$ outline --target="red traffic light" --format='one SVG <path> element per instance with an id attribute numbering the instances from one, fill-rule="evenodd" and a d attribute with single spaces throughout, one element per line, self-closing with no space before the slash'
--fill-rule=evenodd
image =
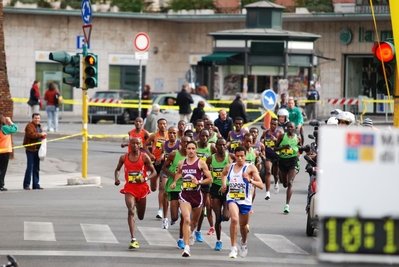
<path id="1" fill-rule="evenodd" d="M 393 44 L 389 42 L 380 42 L 382 43 L 377 43 L 373 46 L 372 51 L 372 52 L 378 60 L 386 63 L 392 61 L 395 57 L 395 48 Z"/>
<path id="2" fill-rule="evenodd" d="M 96 61 L 96 58 L 94 56 L 88 55 L 90 56 L 86 56 L 85 59 L 86 64 L 90 65 L 91 66 L 95 65 Z"/>

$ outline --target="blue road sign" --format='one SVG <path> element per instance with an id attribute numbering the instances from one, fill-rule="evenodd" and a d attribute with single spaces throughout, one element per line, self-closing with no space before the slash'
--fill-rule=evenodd
<path id="1" fill-rule="evenodd" d="M 263 92 L 261 96 L 261 102 L 264 108 L 268 110 L 271 110 L 275 108 L 277 101 L 277 97 L 275 93 L 272 89 L 268 89 Z"/>
<path id="2" fill-rule="evenodd" d="M 76 46 L 77 49 L 83 49 L 83 44 L 84 46 L 85 42 L 84 36 L 77 36 L 76 41 L 77 41 Z M 87 48 L 90 49 L 90 44 L 91 43 L 87 44 Z"/>
<path id="3" fill-rule="evenodd" d="M 92 16 L 92 8 L 90 0 L 82 0 L 81 11 L 81 16 L 84 24 L 89 24 L 91 22 Z"/>

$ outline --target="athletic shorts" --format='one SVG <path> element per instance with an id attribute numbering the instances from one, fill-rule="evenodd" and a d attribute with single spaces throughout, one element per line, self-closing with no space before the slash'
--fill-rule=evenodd
<path id="1" fill-rule="evenodd" d="M 125 194 L 130 194 L 134 196 L 136 200 L 136 201 L 140 201 L 141 199 L 146 197 L 149 193 L 150 195 L 150 190 L 147 182 L 139 184 L 133 183 L 135 184 L 127 183 L 125 184 L 124 188 L 120 190 L 120 193 Z"/>
<path id="2" fill-rule="evenodd" d="M 164 160 L 162 160 L 159 165 L 156 165 L 155 162 L 153 163 L 156 171 L 158 175 L 159 173 L 160 175 L 164 162 Z"/>
<path id="3" fill-rule="evenodd" d="M 201 185 L 201 191 L 205 193 L 209 193 L 210 191 L 210 189 L 211 185 L 209 184 L 205 185 Z"/>
<path id="4" fill-rule="evenodd" d="M 275 155 L 270 155 L 266 157 L 266 161 L 268 161 L 272 163 L 273 165 L 278 163 L 279 159 L 280 159 L 279 156 Z"/>
<path id="5" fill-rule="evenodd" d="M 181 192 L 169 192 L 168 195 L 168 201 L 172 201 L 180 199 L 179 198 L 179 193 Z"/>
<path id="6" fill-rule="evenodd" d="M 227 206 L 228 208 L 230 203 L 234 203 L 238 206 L 239 210 L 239 213 L 243 215 L 244 215 L 250 212 L 250 211 L 252 207 L 252 205 L 245 205 L 239 204 L 233 200 L 228 200 L 227 202 Z"/>
<path id="7" fill-rule="evenodd" d="M 212 184 L 210 190 L 210 195 L 212 199 L 219 199 L 223 202 L 226 201 L 226 193 L 222 193 L 220 192 L 221 186 L 220 186 L 216 184 Z"/>
<path id="8" fill-rule="evenodd" d="M 294 158 L 280 158 L 279 161 L 279 167 L 281 172 L 285 172 L 285 173 L 295 168 L 297 164 L 298 158 L 296 157 L 292 157 Z"/>
<path id="9" fill-rule="evenodd" d="M 183 191 L 179 193 L 179 202 L 182 203 L 190 203 L 192 208 L 198 208 L 203 206 L 204 205 L 204 201 L 203 192 L 200 190 L 196 191 Z"/>

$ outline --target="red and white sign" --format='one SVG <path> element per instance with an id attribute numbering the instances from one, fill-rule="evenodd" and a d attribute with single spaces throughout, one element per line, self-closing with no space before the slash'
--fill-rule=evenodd
<path id="1" fill-rule="evenodd" d="M 82 27 L 84 34 L 84 38 L 87 46 L 89 46 L 91 34 L 92 26 L 91 24 L 86 24 L 88 25 L 83 25 Z"/>
<path id="2" fill-rule="evenodd" d="M 149 36 L 145 33 L 143 32 L 141 32 L 137 34 L 134 39 L 134 45 L 135 47 L 138 51 L 143 52 L 147 50 L 149 48 L 150 44 L 150 40 Z"/>
<path id="3" fill-rule="evenodd" d="M 358 105 L 359 103 L 359 99 L 355 98 L 342 98 L 340 99 L 327 99 L 327 103 L 330 104 L 349 105 Z"/>

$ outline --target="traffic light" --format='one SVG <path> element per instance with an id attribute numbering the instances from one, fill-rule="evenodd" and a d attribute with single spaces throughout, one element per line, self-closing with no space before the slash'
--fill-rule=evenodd
<path id="1" fill-rule="evenodd" d="M 388 95 L 388 89 L 391 95 L 393 95 L 395 66 L 396 62 L 395 48 L 394 44 L 393 39 L 387 39 L 386 41 L 374 44 L 372 51 L 375 57 L 374 59 L 377 64 L 377 91 L 378 93 Z"/>
<path id="2" fill-rule="evenodd" d="M 98 56 L 95 54 L 89 53 L 84 59 L 84 80 L 85 88 L 87 88 L 85 89 L 98 87 Z"/>
<path id="3" fill-rule="evenodd" d="M 80 66 L 81 62 L 80 58 L 80 54 L 72 55 L 64 51 L 59 51 L 55 52 L 51 52 L 49 55 L 49 59 L 60 63 L 64 66 L 63 68 L 63 72 L 72 76 L 63 78 L 63 83 L 70 85 L 74 87 L 79 88 L 81 87 L 80 82 L 81 75 L 80 74 Z"/>

